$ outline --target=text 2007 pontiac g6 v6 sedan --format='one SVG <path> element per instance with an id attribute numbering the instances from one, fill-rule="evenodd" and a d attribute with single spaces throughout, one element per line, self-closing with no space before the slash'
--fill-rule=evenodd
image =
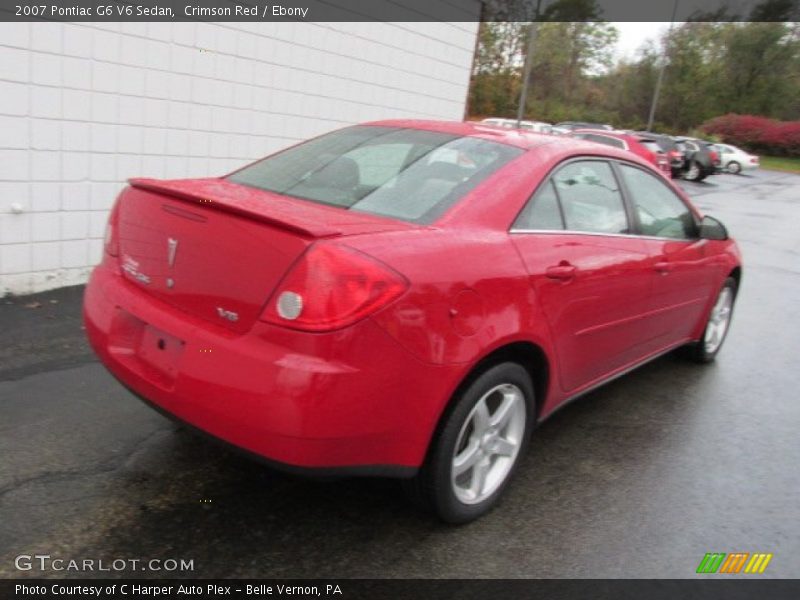
<path id="1" fill-rule="evenodd" d="M 700 215 L 682 192 L 646 163 L 628 152 L 587 142 L 460 123 L 387 121 L 347 128 L 302 143 L 221 178 L 162 181 L 135 178 L 120 195 L 109 219 L 103 262 L 94 270 L 85 295 L 84 320 L 92 347 L 115 377 L 158 409 L 272 463 L 295 470 L 325 473 L 392 475 L 404 478 L 412 496 L 449 522 L 467 522 L 492 508 L 508 483 L 535 425 L 566 401 L 654 357 L 683 345 L 701 363 L 714 359 L 727 333 L 741 272 L 739 251 L 718 220 Z"/>

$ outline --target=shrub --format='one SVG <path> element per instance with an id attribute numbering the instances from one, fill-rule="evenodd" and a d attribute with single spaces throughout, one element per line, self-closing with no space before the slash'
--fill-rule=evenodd
<path id="1" fill-rule="evenodd" d="M 759 116 L 747 115 L 727 114 L 710 120 L 701 125 L 701 130 L 710 135 L 718 136 L 723 141 L 758 153 L 781 156 L 800 156 L 800 121 L 780 121 Z"/>

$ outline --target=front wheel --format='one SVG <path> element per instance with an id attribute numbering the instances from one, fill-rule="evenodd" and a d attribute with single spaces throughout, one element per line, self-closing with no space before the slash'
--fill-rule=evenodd
<path id="1" fill-rule="evenodd" d="M 425 463 L 415 478 L 405 482 L 406 490 L 416 503 L 434 511 L 442 520 L 451 523 L 465 523 L 480 517 L 494 506 L 508 484 L 529 441 L 534 411 L 534 395 L 532 382 L 526 370 L 517 363 L 502 363 L 489 369 L 479 376 L 456 398 L 444 417 Z"/>
<path id="2" fill-rule="evenodd" d="M 729 277 L 725 281 L 711 310 L 701 339 L 689 346 L 689 354 L 691 358 L 700 363 L 712 362 L 720 350 L 730 327 L 737 290 L 737 282 L 733 277 Z"/>

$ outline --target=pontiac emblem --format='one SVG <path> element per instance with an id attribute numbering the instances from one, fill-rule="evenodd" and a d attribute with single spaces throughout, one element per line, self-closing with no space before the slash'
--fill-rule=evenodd
<path id="1" fill-rule="evenodd" d="M 168 263 L 170 267 L 174 266 L 178 244 L 178 240 L 173 238 L 168 238 L 167 244 L 168 246 Z"/>

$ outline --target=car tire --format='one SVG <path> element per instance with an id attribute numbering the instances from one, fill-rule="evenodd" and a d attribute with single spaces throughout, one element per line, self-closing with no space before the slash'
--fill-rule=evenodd
<path id="1" fill-rule="evenodd" d="M 689 345 L 685 348 L 687 356 L 696 362 L 704 364 L 712 362 L 720 351 L 730 328 L 738 287 L 736 279 L 732 277 L 728 277 L 723 284 L 708 315 L 701 339 Z"/>
<path id="2" fill-rule="evenodd" d="M 733 174 L 737 174 L 741 173 L 741 164 L 736 161 L 732 161 L 728 163 L 727 168 L 728 171 Z"/>
<path id="3" fill-rule="evenodd" d="M 700 182 L 704 177 L 703 169 L 700 164 L 696 161 L 692 161 L 684 174 L 684 179 L 695 182 Z"/>
<path id="4" fill-rule="evenodd" d="M 433 512 L 443 521 L 454 524 L 466 523 L 480 517 L 494 507 L 510 481 L 528 445 L 534 420 L 535 401 L 532 381 L 526 369 L 517 363 L 505 362 L 491 367 L 475 378 L 458 393 L 443 416 L 425 462 L 415 477 L 404 481 L 404 487 L 410 499 L 419 507 Z"/>

